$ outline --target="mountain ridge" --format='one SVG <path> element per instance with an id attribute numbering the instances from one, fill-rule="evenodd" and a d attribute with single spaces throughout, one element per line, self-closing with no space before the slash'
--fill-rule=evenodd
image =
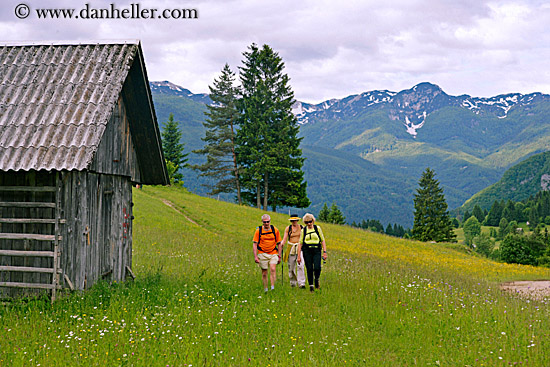
<path id="1" fill-rule="evenodd" d="M 348 195 L 337 203 L 349 220 L 386 218 L 388 221 L 411 226 L 413 214 L 411 209 L 415 184 L 426 167 L 433 169 L 444 190 L 449 208 L 458 208 L 473 195 L 498 181 L 505 170 L 530 156 L 550 149 L 550 96 L 539 92 L 528 94 L 514 93 L 502 94 L 492 97 L 450 96 L 433 83 L 421 83 L 411 88 L 397 92 L 386 90 L 375 90 L 338 99 L 330 99 L 317 104 L 296 101 L 292 109 L 300 122 L 300 135 L 306 161 L 304 166 L 305 178 L 314 182 L 316 174 L 323 174 L 322 157 L 318 149 L 325 149 L 332 162 L 342 161 L 335 152 L 345 152 L 348 160 L 353 156 L 371 163 L 375 172 L 383 172 L 379 180 L 374 180 L 372 175 L 368 175 L 365 167 L 342 165 L 356 169 L 356 174 L 352 175 L 337 166 L 331 166 L 330 181 L 315 186 L 314 196 L 316 200 L 329 202 L 335 200 L 334 191 L 330 186 L 352 186 L 353 195 Z M 181 86 L 166 81 L 150 83 L 159 121 L 164 121 L 172 110 L 184 131 L 182 141 L 186 143 L 186 152 L 202 147 L 204 112 L 209 99 L 206 94 L 194 94 Z M 204 180 L 193 171 L 184 170 L 186 186 L 199 194 L 207 192 L 201 186 Z M 370 192 L 375 200 L 356 192 L 359 187 Z M 202 157 L 190 154 L 189 163 L 200 163 Z M 392 213 L 392 209 L 409 211 L 406 213 Z M 371 210 L 376 204 L 379 216 Z M 362 176 L 370 185 L 361 184 Z M 384 181 L 391 174 L 395 180 Z M 307 209 L 315 210 L 321 202 Z M 353 197 L 361 196 L 362 204 Z M 388 195 L 383 201 L 381 192 Z M 347 177 L 348 181 L 339 178 Z"/>

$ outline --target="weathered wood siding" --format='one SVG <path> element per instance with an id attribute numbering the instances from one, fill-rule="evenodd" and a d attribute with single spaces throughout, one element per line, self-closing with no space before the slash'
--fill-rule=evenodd
<path id="1" fill-rule="evenodd" d="M 49 172 L 0 172 L 0 186 L 55 186 L 56 175 Z M 21 218 L 55 219 L 55 210 L 51 208 L 45 208 L 10 206 L 0 206 L 0 219 Z M 0 202 L 5 203 L 28 202 L 51 203 L 55 202 L 55 192 L 24 192 L 0 191 Z M 0 250 L 37 251 L 53 251 L 53 243 L 49 241 L 43 241 L 28 239 L 23 240 L 5 239 L 0 239 Z M 0 233 L 54 234 L 54 224 L 28 223 L 21 224 L 15 223 L 0 223 Z M 52 258 L 38 257 L 0 256 L 0 266 L 14 266 L 46 268 L 52 268 Z M 0 275 L 0 282 L 35 283 L 51 283 L 51 274 L 23 272 L 10 272 L 2 271 Z M 10 297 L 25 294 L 38 294 L 40 290 L 34 289 L 27 290 L 16 288 L 8 288 L 0 287 L 0 297 Z"/>
<path id="2" fill-rule="evenodd" d="M 132 184 L 129 177 L 101 174 L 90 172 L 61 172 L 61 219 L 65 219 L 65 223 L 61 224 L 60 264 L 63 274 L 67 275 L 76 289 L 84 290 L 103 278 L 109 280 L 124 281 L 127 275 L 126 268 L 132 266 Z M 43 172 L 26 172 L 10 173 L 0 172 L 0 186 L 55 186 L 55 173 Z M 0 218 L 20 218 L 55 219 L 55 211 L 51 208 L 33 208 L 0 206 Z M 0 250 L 41 251 L 53 251 L 52 243 L 45 241 L 0 239 Z M 54 193 L 48 192 L 17 193 L 0 191 L 0 202 L 55 202 Z M 53 234 L 53 224 L 30 224 L 0 223 L 0 233 L 20 233 Z M 45 274 L 26 272 L 0 272 L 0 282 L 43 283 L 51 283 L 51 274 Z M 52 258 L 0 256 L 0 265 L 47 268 L 52 267 Z M 17 296 L 23 294 L 35 294 L 36 290 L 11 289 L 0 287 L 0 297 Z"/>
<path id="3" fill-rule="evenodd" d="M 136 153 L 130 131 L 130 126 L 123 99 L 119 98 L 118 102 L 108 123 L 89 170 L 93 172 L 103 173 L 122 176 L 129 176 L 133 182 L 141 182 L 141 176 Z"/>
<path id="4" fill-rule="evenodd" d="M 129 177 L 100 174 L 89 172 L 70 172 L 63 175 L 62 196 L 63 216 L 68 220 L 63 229 L 63 244 L 61 250 L 61 267 L 77 289 L 86 289 L 102 278 L 112 280 L 121 281 L 126 278 L 126 266 L 131 267 L 132 243 L 132 187 Z"/>

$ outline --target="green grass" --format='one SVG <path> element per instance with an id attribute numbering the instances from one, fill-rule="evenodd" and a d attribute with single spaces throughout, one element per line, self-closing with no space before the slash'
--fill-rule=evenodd
<path id="1" fill-rule="evenodd" d="M 499 291 L 497 283 L 504 280 L 550 278 L 549 270 L 514 265 L 498 264 L 453 250 L 451 246 L 403 240 L 342 226 L 321 224 L 327 239 L 329 258 L 321 276 L 322 290 L 313 294 L 308 291 L 289 288 L 287 273 L 284 284 L 279 280 L 275 291 L 263 294 L 259 270 L 253 260 L 251 241 L 254 227 L 260 224 L 261 211 L 196 196 L 174 188 L 147 187 L 134 193 L 135 208 L 133 269 L 138 279 L 122 284 L 100 283 L 87 292 L 71 294 L 52 305 L 46 300 L 15 301 L 0 308 L 0 366 L 333 366 L 490 366 L 515 364 L 546 367 L 550 358 L 549 315 L 546 301 L 528 301 Z M 273 224 L 281 229 L 288 223 L 286 215 L 272 214 Z M 176 209 L 164 204 L 159 198 L 169 201 Z"/>

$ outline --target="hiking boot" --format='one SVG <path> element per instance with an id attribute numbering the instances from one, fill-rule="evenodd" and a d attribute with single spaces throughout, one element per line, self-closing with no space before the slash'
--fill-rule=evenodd
<path id="1" fill-rule="evenodd" d="M 320 284 L 319 279 L 316 279 L 315 282 L 315 287 L 316 289 L 320 289 Z"/>
<path id="2" fill-rule="evenodd" d="M 310 285 L 310 292 L 314 292 L 314 286 L 312 285 Z"/>

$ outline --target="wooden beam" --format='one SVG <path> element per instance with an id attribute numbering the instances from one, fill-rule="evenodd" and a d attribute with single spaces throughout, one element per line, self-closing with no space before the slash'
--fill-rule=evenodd
<path id="1" fill-rule="evenodd" d="M 54 192 L 56 191 L 56 187 L 50 186 L 0 186 L 0 191 L 4 191 L 19 192 L 23 191 L 28 192 Z"/>
<path id="2" fill-rule="evenodd" d="M 0 218 L 0 223 L 12 223 L 33 224 L 55 224 L 56 219 L 49 219 L 27 218 Z M 65 224 L 67 220 L 63 219 L 60 219 L 59 222 L 61 224 Z"/>
<path id="3" fill-rule="evenodd" d="M 31 283 L 27 283 L 7 282 L 0 282 L 0 287 L 22 288 L 26 288 L 47 289 L 52 289 L 54 285 L 50 284 Z"/>
<path id="4" fill-rule="evenodd" d="M 12 256 L 33 257 L 54 257 L 54 252 L 52 251 L 31 251 L 11 250 L 0 250 L 0 256 Z"/>
<path id="5" fill-rule="evenodd" d="M 17 207 L 36 208 L 55 208 L 57 204 L 50 202 L 0 202 L 0 207 Z"/>
<path id="6" fill-rule="evenodd" d="M 68 274 L 64 274 L 64 278 L 67 283 L 68 284 L 71 291 L 74 291 L 75 288 L 74 287 L 73 283 L 72 283 L 67 275 Z"/>
<path id="7" fill-rule="evenodd" d="M 129 266 L 126 266 L 125 268 L 128 273 L 133 280 L 135 280 L 136 277 L 135 276 L 133 272 Z"/>
<path id="8" fill-rule="evenodd" d="M 0 233 L 0 239 L 22 240 L 28 240 L 49 241 L 54 241 L 55 239 L 55 235 L 30 234 L 14 233 Z"/>
<path id="9" fill-rule="evenodd" d="M 44 268 L 32 267 L 12 266 L 0 266 L 0 272 L 2 271 L 23 272 L 46 273 L 53 273 L 55 269 L 51 268 Z"/>

